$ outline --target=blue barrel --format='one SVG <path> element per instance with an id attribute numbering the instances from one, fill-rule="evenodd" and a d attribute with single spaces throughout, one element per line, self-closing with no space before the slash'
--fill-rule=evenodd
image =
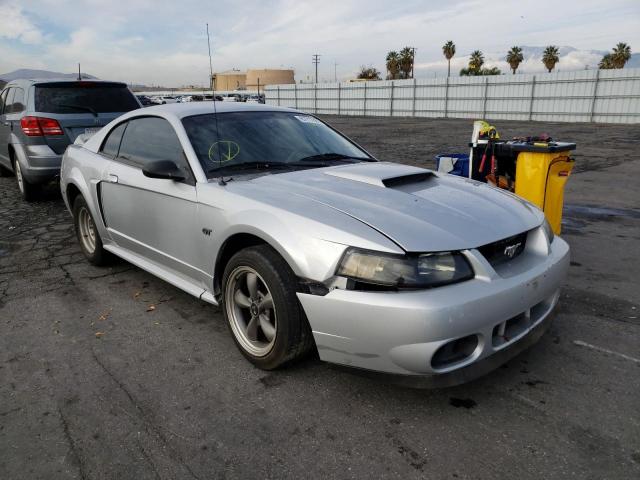
<path id="1" fill-rule="evenodd" d="M 451 160 L 453 164 L 454 169 L 448 172 L 450 174 L 459 176 L 468 177 L 469 173 L 469 154 L 449 153 L 446 154 L 440 154 L 435 156 L 436 164 L 436 170 L 439 170 L 441 160 L 444 159 Z"/>

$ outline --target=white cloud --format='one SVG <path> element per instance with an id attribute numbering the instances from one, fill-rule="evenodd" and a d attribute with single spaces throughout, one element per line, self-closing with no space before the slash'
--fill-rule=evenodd
<path id="1" fill-rule="evenodd" d="M 312 75 L 311 54 L 322 54 L 319 70 L 321 80 L 333 80 L 335 60 L 339 80 L 352 77 L 360 65 L 371 65 L 384 72 L 386 52 L 407 45 L 417 47 L 416 75 L 421 76 L 443 75 L 446 70 L 446 61 L 442 55 L 441 45 L 450 38 L 456 43 L 458 52 L 452 63 L 452 72 L 456 73 L 467 63 L 466 56 L 475 48 L 484 51 L 488 66 L 496 65 L 508 73 L 504 56 L 511 45 L 572 45 L 580 50 L 562 54 L 558 69 L 565 70 L 595 66 L 600 58 L 589 49 L 609 50 L 617 41 L 629 42 L 634 49 L 640 48 L 640 2 L 636 0 L 574 0 L 563 2 L 555 0 L 519 0 L 516 6 L 506 0 L 495 0 L 490 8 L 481 0 L 449 0 L 443 3 L 420 0 L 388 1 L 378 0 L 272 0 L 268 2 L 248 0 L 239 8 L 233 0 L 182 0 L 178 3 L 149 0 L 30 0 L 20 10 L 14 3 L 0 7 L 0 28 L 0 36 L 11 39 L 4 49 L 15 60 L 20 52 L 24 69 L 44 64 L 50 70 L 72 72 L 80 61 L 84 71 L 101 77 L 137 83 L 162 84 L 170 86 L 207 83 L 209 65 L 204 23 L 209 22 L 214 70 L 218 71 L 236 68 L 294 67 L 298 79 Z M 534 55 L 526 56 L 520 71 L 541 72 L 544 67 Z M 3 56 L 1 70 L 8 68 Z M 29 48 L 27 42 L 41 44 Z"/>
<path id="2" fill-rule="evenodd" d="M 41 32 L 23 13 L 20 7 L 11 3 L 0 5 L 0 37 L 11 39 L 16 39 L 26 44 L 39 44 L 42 40 L 43 36 Z"/>

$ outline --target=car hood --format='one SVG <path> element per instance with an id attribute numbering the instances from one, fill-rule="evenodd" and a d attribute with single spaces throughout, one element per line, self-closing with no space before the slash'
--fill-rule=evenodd
<path id="1" fill-rule="evenodd" d="M 393 163 L 375 162 L 305 170 L 295 172 L 262 176 L 249 181 L 260 190 L 267 189 L 272 194 L 281 194 L 280 208 L 286 209 L 287 204 L 301 197 L 330 207 L 362 222 L 383 234 L 408 252 L 460 250 L 477 247 L 515 235 L 539 226 L 543 220 L 543 214 L 537 207 L 509 193 L 472 180 L 437 173 L 430 170 Z"/>

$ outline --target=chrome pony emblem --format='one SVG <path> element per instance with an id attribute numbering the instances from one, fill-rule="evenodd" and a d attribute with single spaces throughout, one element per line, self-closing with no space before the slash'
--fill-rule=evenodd
<path id="1" fill-rule="evenodd" d="M 504 255 L 510 258 L 514 257 L 517 251 L 518 247 L 520 247 L 521 243 L 521 242 L 516 243 L 516 244 L 505 247 L 504 251 Z"/>

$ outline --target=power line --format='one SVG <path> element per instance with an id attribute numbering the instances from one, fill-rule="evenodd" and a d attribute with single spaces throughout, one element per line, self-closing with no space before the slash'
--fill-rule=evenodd
<path id="1" fill-rule="evenodd" d="M 320 62 L 320 54 L 314 54 L 312 57 L 312 62 L 315 66 L 315 82 L 317 85 L 318 81 L 318 65 Z"/>

